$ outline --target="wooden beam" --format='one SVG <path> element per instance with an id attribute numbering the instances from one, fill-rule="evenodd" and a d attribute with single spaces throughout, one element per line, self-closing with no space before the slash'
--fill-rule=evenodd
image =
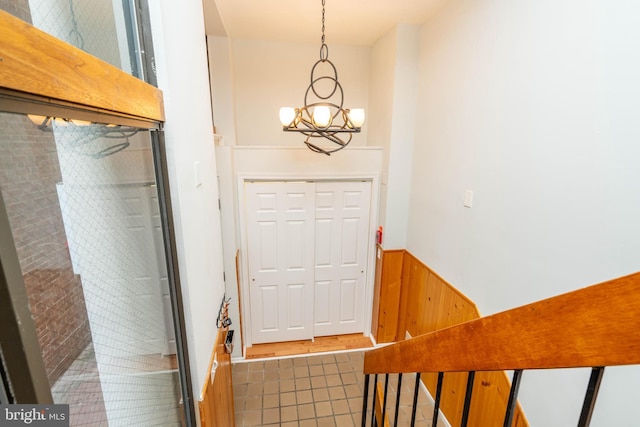
<path id="1" fill-rule="evenodd" d="M 508 370 L 519 369 L 540 369 L 640 364 L 640 273 L 631 275 L 490 316 L 468 322 L 365 353 L 364 374 L 410 372 L 439 372 Z"/>
<path id="2" fill-rule="evenodd" d="M 146 120 L 157 121 L 164 121 L 164 113 L 162 91 L 87 53 L 64 42 L 3 11 L 0 11 L 0 88 L 46 99 L 53 104 L 57 102 L 70 103 L 89 109 L 94 109 L 127 115 Z"/>

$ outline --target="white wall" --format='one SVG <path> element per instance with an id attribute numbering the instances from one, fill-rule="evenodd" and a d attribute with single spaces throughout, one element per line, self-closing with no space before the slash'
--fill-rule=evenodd
<path id="1" fill-rule="evenodd" d="M 640 129 L 636 115 L 640 109 L 640 24 L 640 4 L 632 1 L 547 0 L 523 2 L 501 0 L 451 1 L 421 29 L 419 99 L 407 244 L 409 250 L 476 302 L 484 315 L 640 270 L 640 169 L 636 163 L 640 155 Z M 525 372 L 520 398 L 532 425 L 563 426 L 575 424 L 586 386 L 587 371 L 568 373 Z M 638 368 L 619 368 L 607 370 L 591 426 L 637 426 L 634 410 L 640 373 Z M 474 190 L 473 208 L 463 208 L 463 190 Z"/>
<path id="2" fill-rule="evenodd" d="M 400 24 L 378 40 L 372 48 L 371 61 L 369 124 L 369 144 L 383 148 L 383 169 L 379 223 L 384 227 L 383 246 L 388 249 L 406 247 L 407 220 L 411 182 L 411 169 L 415 128 L 417 94 L 415 89 L 418 81 L 418 58 L 419 26 Z"/>
<path id="3" fill-rule="evenodd" d="M 233 40 L 231 46 L 233 74 L 237 145 L 284 146 L 295 147 L 303 144 L 300 133 L 283 133 L 279 118 L 279 110 L 281 106 L 303 107 L 305 93 L 310 82 L 311 69 L 319 57 L 319 44 L 302 44 L 244 40 Z M 336 67 L 339 81 L 344 89 L 344 108 L 368 108 L 369 70 L 370 51 L 368 47 L 330 45 L 328 58 Z M 354 135 L 350 145 L 355 146 L 367 145 L 367 120 L 361 132 Z"/>
<path id="4" fill-rule="evenodd" d="M 198 2 L 177 2 L 168 0 L 150 3 L 159 86 L 164 94 L 166 117 L 165 133 L 167 142 L 170 180 L 181 283 L 182 283 L 194 394 L 197 400 L 200 396 L 216 334 L 216 321 L 219 305 L 225 289 L 222 274 L 222 250 L 214 144 L 212 131 L 211 108 L 202 4 Z M 196 186 L 194 162 L 199 162 L 199 177 L 202 185 Z"/>
<path id="5" fill-rule="evenodd" d="M 235 145 L 235 124 L 233 90 L 233 67 L 231 59 L 230 43 L 228 37 L 216 36 L 207 36 L 208 53 L 211 90 L 211 95 L 213 107 L 214 124 L 216 128 L 216 134 L 222 135 L 222 145 Z"/>
<path id="6" fill-rule="evenodd" d="M 221 226 L 222 234 L 226 297 L 229 301 L 228 315 L 232 322 L 230 329 L 234 330 L 234 346 L 232 357 L 241 358 L 243 353 L 242 348 L 244 338 L 241 334 L 240 299 L 238 289 L 242 276 L 236 274 L 237 268 L 236 256 L 240 259 L 239 244 L 238 211 L 237 207 L 236 182 L 234 166 L 233 147 L 221 145 L 216 147 L 216 159 L 220 200 Z"/>
<path id="7" fill-rule="evenodd" d="M 420 125 L 416 122 L 416 113 L 417 93 L 415 89 L 418 81 L 418 55 L 419 27 L 410 25 L 399 25 L 397 29 L 394 83 L 394 93 L 392 105 L 393 111 L 391 127 L 391 137 L 390 150 L 388 154 L 388 172 L 386 203 L 386 218 L 384 224 L 384 246 L 388 248 L 406 248 L 407 227 L 411 182 L 411 173 L 415 128 Z"/>
<path id="8" fill-rule="evenodd" d="M 232 323 L 231 327 L 234 331 L 234 349 L 232 354 L 234 358 L 242 357 L 242 342 L 240 329 L 240 299 L 238 293 L 238 278 L 236 274 L 236 256 L 238 248 L 238 228 L 236 219 L 238 215 L 235 190 L 236 186 L 232 147 L 236 145 L 233 88 L 233 68 L 231 59 L 229 38 L 221 36 L 207 36 L 210 81 L 214 120 L 217 136 L 216 157 L 219 191 L 221 203 L 221 220 L 226 296 L 230 300 L 228 313 Z"/>
<path id="9" fill-rule="evenodd" d="M 415 128 L 420 125 L 416 122 L 416 103 L 418 99 L 416 88 L 418 81 L 418 53 L 419 27 L 412 25 L 399 25 L 396 30 L 397 38 L 393 99 L 393 120 L 391 126 L 391 147 L 387 171 L 388 175 L 386 205 L 386 219 L 384 223 L 384 246 L 390 248 L 406 248 L 407 228 L 407 219 L 409 212 L 409 200 L 411 185 L 411 161 L 413 154 L 413 146 L 415 135 Z"/>
<path id="10" fill-rule="evenodd" d="M 388 172 L 389 164 L 389 155 L 391 148 L 391 136 L 393 112 L 393 108 L 396 54 L 397 48 L 397 32 L 395 28 L 375 42 L 371 49 L 369 103 L 369 108 L 366 112 L 369 132 L 368 144 L 382 148 L 382 171 L 379 214 L 379 224 L 386 228 L 387 216 L 386 211 L 389 176 Z M 388 244 L 387 234 L 385 231 L 384 246 L 390 248 Z M 406 225 L 406 215 L 403 221 Z"/>
<path id="11" fill-rule="evenodd" d="M 263 176 L 295 176 L 323 174 L 327 177 L 346 174 L 354 176 L 362 172 L 362 158 L 371 161 L 364 170 L 378 174 L 380 170 L 380 152 L 368 150 L 360 154 L 351 152 L 352 148 L 367 145 L 367 119 L 361 133 L 355 134 L 348 148 L 329 157 L 312 153 L 303 144 L 304 137 L 297 133 L 283 133 L 278 114 L 281 106 L 302 106 L 313 66 L 319 58 L 319 45 L 245 40 L 230 40 L 225 37 L 208 36 L 214 118 L 216 132 L 222 136 L 221 145 L 218 149 L 222 206 L 222 225 L 223 229 L 227 296 L 231 297 L 230 313 L 237 334 L 233 357 L 241 357 L 238 296 L 234 265 L 236 249 L 242 246 L 238 235 L 239 226 L 235 219 L 243 205 L 237 203 L 235 195 L 237 188 L 236 174 L 251 174 Z M 344 108 L 368 108 L 370 48 L 329 44 L 329 58 L 337 68 L 339 82 L 344 88 Z M 239 258 L 243 260 L 242 249 Z"/>
<path id="12" fill-rule="evenodd" d="M 293 179 L 307 176 L 317 178 L 330 179 L 334 177 L 351 178 L 374 175 L 380 173 L 382 158 L 381 148 L 375 147 L 348 147 L 336 154 L 330 156 L 320 155 L 309 150 L 304 145 L 290 148 L 276 147 L 236 147 L 234 151 L 234 158 L 235 172 L 239 175 L 248 177 L 279 178 L 288 178 Z"/>

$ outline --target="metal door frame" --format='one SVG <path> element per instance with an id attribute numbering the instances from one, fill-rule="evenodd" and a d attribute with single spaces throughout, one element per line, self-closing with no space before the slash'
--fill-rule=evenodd
<path id="1" fill-rule="evenodd" d="M 150 130 L 150 134 L 156 178 L 174 326 L 176 330 L 176 339 L 178 366 L 183 403 L 183 412 L 186 425 L 196 426 L 196 417 L 183 307 L 168 179 L 166 152 L 161 122 L 138 118 L 116 112 L 84 107 L 64 100 L 54 100 L 40 96 L 0 88 L 0 112 L 80 118 L 91 121 L 137 127 Z M 0 403 L 52 403 L 52 397 L 33 320 L 30 313 L 24 281 L 3 198 L 0 194 Z M 137 37 L 143 80 L 155 86 L 156 81 L 150 23 L 148 12 L 148 0 L 123 0 L 123 4 L 131 7 L 128 19 L 135 19 L 137 24 L 130 22 L 129 37 Z"/>
<path id="2" fill-rule="evenodd" d="M 7 384 L 2 384 L 8 403 L 53 403 L 51 392 L 34 323 L 31 315 L 24 281 L 2 193 L 0 191 L 0 347 L 2 367 L 2 380 Z"/>

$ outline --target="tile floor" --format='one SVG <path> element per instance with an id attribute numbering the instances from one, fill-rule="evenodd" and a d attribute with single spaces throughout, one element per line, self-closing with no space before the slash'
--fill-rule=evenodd
<path id="1" fill-rule="evenodd" d="M 301 427 L 348 426 L 360 426 L 363 401 L 364 380 L 363 369 L 363 351 L 357 351 L 248 362 L 239 362 L 233 364 L 233 378 L 236 426 L 297 426 Z M 415 377 L 408 375 L 403 377 L 398 426 L 410 425 L 411 409 Z M 431 427 L 432 405 L 424 393 L 420 392 L 416 417 L 416 427 Z M 395 412 L 395 396 L 397 376 L 391 375 L 389 388 L 392 396 L 388 398 L 388 412 L 392 425 Z M 368 408 L 370 413 L 373 376 L 370 387 Z M 378 381 L 384 381 L 382 376 Z"/>

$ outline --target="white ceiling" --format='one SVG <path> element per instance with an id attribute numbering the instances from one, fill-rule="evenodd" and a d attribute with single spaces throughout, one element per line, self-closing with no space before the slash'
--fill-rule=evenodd
<path id="1" fill-rule="evenodd" d="M 287 42 L 320 42 L 321 32 L 322 4 L 321 0 L 203 0 L 207 34 L 212 35 L 226 35 L 234 39 L 257 39 Z M 446 0 L 325 0 L 325 28 L 326 42 L 330 47 L 332 43 L 370 46 L 398 23 L 415 24 L 423 24 Z"/>

